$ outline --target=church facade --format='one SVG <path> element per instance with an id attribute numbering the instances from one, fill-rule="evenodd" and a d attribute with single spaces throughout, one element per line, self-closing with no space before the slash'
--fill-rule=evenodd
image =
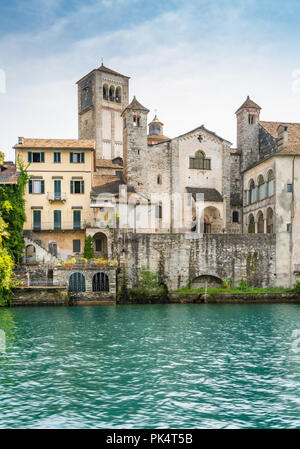
<path id="1" fill-rule="evenodd" d="M 169 288 L 183 287 L 189 280 L 210 276 L 220 280 L 229 279 L 240 280 L 245 278 L 255 285 L 292 286 L 300 271 L 300 202 L 297 195 L 299 189 L 300 147 L 300 123 L 269 122 L 260 120 L 261 107 L 248 97 L 236 112 L 237 128 L 237 148 L 232 148 L 232 143 L 202 125 L 173 139 L 164 135 L 163 124 L 157 116 L 148 124 L 149 110 L 134 97 L 129 104 L 129 78 L 102 65 L 78 81 L 78 140 L 65 144 L 52 138 L 48 143 L 40 139 L 20 139 L 15 148 L 18 155 L 44 151 L 48 159 L 29 166 L 30 183 L 26 194 L 27 214 L 26 230 L 35 231 L 45 250 L 56 249 L 50 256 L 68 258 L 82 254 L 85 235 L 93 236 L 96 256 L 122 258 L 126 252 L 130 282 L 134 282 L 139 268 L 145 261 L 151 269 L 162 269 Z M 54 148 L 59 148 L 68 166 L 54 165 Z M 55 191 L 59 182 L 64 186 L 64 199 L 58 197 Z M 70 153 L 76 154 L 85 153 L 84 168 L 78 155 L 75 164 Z M 41 177 L 45 169 L 43 189 L 33 193 Z M 39 216 L 39 223 L 34 230 L 33 215 Z M 43 222 L 43 210 L 47 212 Z"/>

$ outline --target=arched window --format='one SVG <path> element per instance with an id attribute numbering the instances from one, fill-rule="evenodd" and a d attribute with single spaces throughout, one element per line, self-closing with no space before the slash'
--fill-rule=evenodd
<path id="1" fill-rule="evenodd" d="M 104 291 L 108 292 L 109 290 L 109 279 L 107 275 L 105 273 L 99 272 L 100 273 L 96 273 L 93 277 L 92 284 L 92 290 L 95 291 Z"/>
<path id="2" fill-rule="evenodd" d="M 237 211 L 233 211 L 232 218 L 232 222 L 235 223 L 239 223 L 239 212 Z"/>
<path id="3" fill-rule="evenodd" d="M 111 86 L 109 90 L 109 99 L 110 101 L 114 101 L 115 99 L 115 90 L 114 86 Z"/>
<path id="4" fill-rule="evenodd" d="M 264 233 L 264 219 L 263 214 L 260 210 L 257 215 L 257 232 L 260 233 Z"/>
<path id="5" fill-rule="evenodd" d="M 157 184 L 162 184 L 162 179 L 161 175 L 158 175 L 157 178 Z"/>
<path id="6" fill-rule="evenodd" d="M 72 274 L 69 279 L 69 291 L 72 292 L 85 292 L 86 289 L 85 284 L 85 276 L 82 274 L 78 272 L 76 272 Z"/>
<path id="7" fill-rule="evenodd" d="M 103 85 L 103 99 L 107 100 L 108 98 L 108 87 L 107 85 Z"/>
<path id="8" fill-rule="evenodd" d="M 267 182 L 267 196 L 270 197 L 274 194 L 274 174 L 272 170 L 271 169 L 268 173 Z"/>
<path id="9" fill-rule="evenodd" d="M 116 96 L 115 98 L 117 103 L 121 103 L 121 88 L 119 87 L 117 87 L 116 92 Z"/>
<path id="10" fill-rule="evenodd" d="M 133 126 L 138 127 L 140 126 L 140 117 L 138 115 L 134 115 L 133 118 Z"/>
<path id="11" fill-rule="evenodd" d="M 264 179 L 262 175 L 261 174 L 258 178 L 258 201 L 263 200 L 265 197 L 265 186 Z"/>
<path id="12" fill-rule="evenodd" d="M 255 197 L 255 184 L 253 179 L 251 179 L 249 185 L 249 204 L 253 204 L 254 203 L 256 198 Z"/>
<path id="13" fill-rule="evenodd" d="M 211 168 L 211 160 L 207 158 L 206 157 L 204 152 L 200 150 L 196 151 L 196 152 L 194 157 L 190 157 L 190 163 L 189 168 L 191 169 L 195 169 L 210 170 Z"/>
<path id="14" fill-rule="evenodd" d="M 253 214 L 250 214 L 248 221 L 248 233 L 255 233 L 255 220 Z"/>
<path id="15" fill-rule="evenodd" d="M 273 233 L 274 231 L 274 216 L 272 208 L 268 208 L 267 211 L 267 233 Z"/>

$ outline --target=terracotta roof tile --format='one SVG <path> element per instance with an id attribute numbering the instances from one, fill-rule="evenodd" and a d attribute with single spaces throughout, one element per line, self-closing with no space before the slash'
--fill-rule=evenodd
<path id="1" fill-rule="evenodd" d="M 274 139 L 278 138 L 278 128 L 281 124 L 287 126 L 288 140 L 288 147 L 278 152 L 277 154 L 289 155 L 300 155 L 300 123 L 278 122 L 274 122 L 260 121 L 259 123 Z"/>
<path id="2" fill-rule="evenodd" d="M 30 148 L 49 148 L 70 149 L 68 148 L 75 149 L 95 149 L 95 140 L 79 139 L 81 140 L 75 139 L 43 139 L 23 138 L 23 143 L 19 145 L 19 143 L 14 146 L 15 149 Z"/>
<path id="3" fill-rule="evenodd" d="M 138 102 L 135 96 L 134 97 L 131 103 L 123 110 L 122 115 L 127 109 L 138 110 L 142 110 L 148 112 L 149 112 L 149 109 L 146 108 Z"/>
<path id="4" fill-rule="evenodd" d="M 4 162 L 4 164 L 0 164 L 0 184 L 16 184 L 18 180 L 19 176 L 19 174 L 16 170 L 16 165 L 11 163 L 8 163 Z"/>
<path id="5" fill-rule="evenodd" d="M 248 95 L 247 98 L 245 102 L 237 109 L 236 113 L 238 112 L 242 109 L 247 108 L 252 108 L 259 109 L 260 111 L 261 107 L 260 106 L 256 104 L 253 100 L 252 101 Z"/>

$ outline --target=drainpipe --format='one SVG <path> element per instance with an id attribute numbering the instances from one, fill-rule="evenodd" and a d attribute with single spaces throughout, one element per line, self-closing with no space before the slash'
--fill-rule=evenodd
<path id="1" fill-rule="evenodd" d="M 293 157 L 292 174 L 292 193 L 291 214 L 291 222 L 290 243 L 290 286 L 292 286 L 293 272 L 292 261 L 293 263 L 293 250 L 294 244 L 293 246 L 294 226 L 295 206 L 294 184 L 295 182 L 294 176 L 295 166 L 295 156 Z"/>

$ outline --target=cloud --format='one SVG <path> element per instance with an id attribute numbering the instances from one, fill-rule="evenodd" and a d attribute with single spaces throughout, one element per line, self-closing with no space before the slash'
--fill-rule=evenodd
<path id="1" fill-rule="evenodd" d="M 265 119 L 297 121 L 299 100 L 292 91 L 292 71 L 296 69 L 292 52 L 294 43 L 289 42 L 289 35 L 278 35 L 278 31 L 265 16 L 256 17 L 257 13 L 255 2 L 229 0 L 216 2 L 202 1 L 176 2 L 161 12 L 127 19 L 132 12 L 140 13 L 139 2 L 114 2 L 114 6 L 108 1 L 92 2 L 83 7 L 79 5 L 74 11 L 61 15 L 46 28 L 38 32 L 27 32 L 6 35 L 0 42 L 1 68 L 5 70 L 7 82 L 7 94 L 0 94 L 0 148 L 5 149 L 12 159 L 13 152 L 9 150 L 20 134 L 29 137 L 77 137 L 77 95 L 75 81 L 99 65 L 103 56 L 105 65 L 131 77 L 131 96 L 134 92 L 140 101 L 153 111 L 156 107 L 160 118 L 165 124 L 165 134 L 173 137 L 203 124 L 228 140 L 235 142 L 235 119 L 234 112 L 248 94 L 262 106 Z M 118 16 L 112 27 L 95 27 L 97 15 L 102 8 Z M 70 34 L 71 29 L 87 28 L 92 28 L 87 32 Z M 56 1 L 56 10 L 61 6 L 61 2 Z"/>

